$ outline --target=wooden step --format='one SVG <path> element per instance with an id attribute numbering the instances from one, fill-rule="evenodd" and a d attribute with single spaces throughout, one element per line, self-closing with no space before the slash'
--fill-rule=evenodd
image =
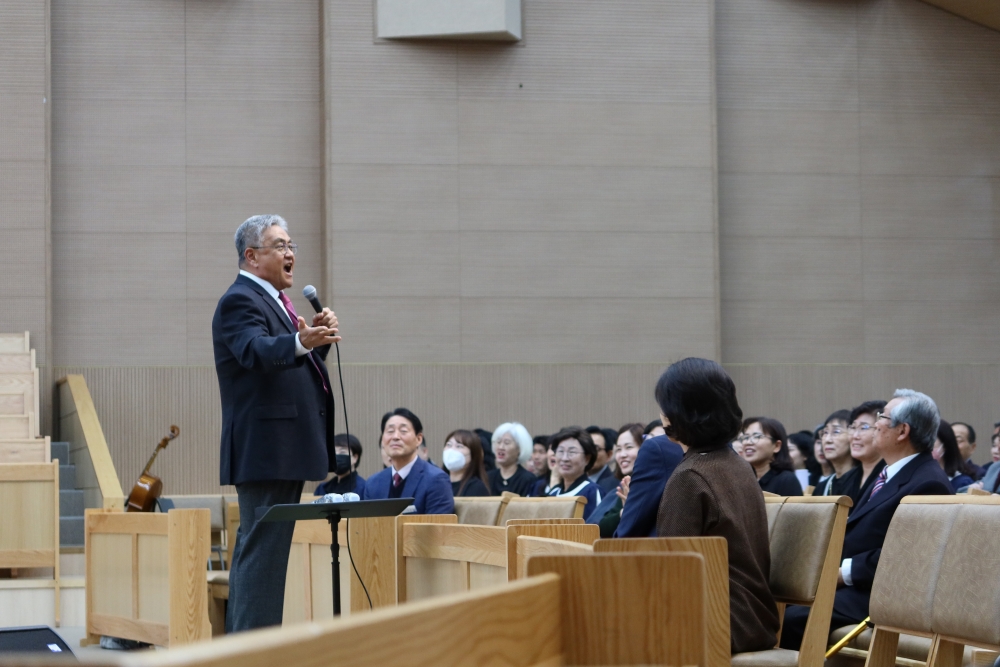
<path id="1" fill-rule="evenodd" d="M 31 392 L 23 390 L 0 390 L 0 415 L 23 415 L 32 411 L 33 407 L 30 400 Z"/>
<path id="2" fill-rule="evenodd" d="M 22 333 L 0 333 L 0 353 L 17 353 L 21 352 L 25 353 L 30 351 L 29 332 L 26 331 Z"/>
<path id="3" fill-rule="evenodd" d="M 44 463 L 50 461 L 50 440 L 48 436 L 43 438 L 0 441 L 0 463 Z"/>
<path id="4" fill-rule="evenodd" d="M 0 440 L 9 440 L 13 439 L 20 440 L 33 438 L 35 434 L 34 413 L 32 412 L 25 415 L 0 415 Z"/>
<path id="5" fill-rule="evenodd" d="M 30 372 L 8 373 L 0 373 L 0 394 L 7 394 L 21 392 L 27 392 L 26 400 L 28 408 L 27 412 L 38 414 L 38 369 L 36 368 Z"/>
<path id="6" fill-rule="evenodd" d="M 12 373 L 29 372 L 33 371 L 36 365 L 35 356 L 35 350 L 29 352 L 11 353 L 0 353 L 0 373 Z"/>

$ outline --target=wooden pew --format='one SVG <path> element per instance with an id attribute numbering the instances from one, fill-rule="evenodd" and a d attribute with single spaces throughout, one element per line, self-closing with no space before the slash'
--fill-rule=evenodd
<path id="1" fill-rule="evenodd" d="M 508 520 L 515 519 L 577 518 L 583 519 L 584 507 L 587 502 L 586 498 L 578 496 L 547 497 L 541 498 L 527 498 L 517 496 L 510 499 L 496 525 L 503 526 Z"/>
<path id="2" fill-rule="evenodd" d="M 501 496 L 471 497 L 459 497 L 454 499 L 456 515 L 460 524 L 484 525 L 493 526 L 498 525 L 499 520 L 508 502 L 518 495 L 505 491 Z"/>
<path id="3" fill-rule="evenodd" d="M 168 647 L 211 638 L 204 570 L 210 551 L 210 519 L 208 509 L 171 510 L 168 514 L 85 510 L 86 592 L 86 643 L 98 642 L 101 634 Z"/>

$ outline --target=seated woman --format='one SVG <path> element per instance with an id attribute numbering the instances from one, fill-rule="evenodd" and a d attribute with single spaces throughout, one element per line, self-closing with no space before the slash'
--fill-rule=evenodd
<path id="1" fill-rule="evenodd" d="M 957 491 L 974 483 L 973 477 L 965 471 L 964 464 L 953 429 L 949 423 L 942 419 L 938 430 L 937 437 L 932 451 L 932 455 L 950 479 L 953 489 Z"/>
<path id="2" fill-rule="evenodd" d="M 487 487 L 486 475 L 483 460 L 483 451 L 480 437 L 468 430 L 460 429 L 454 431 L 447 436 L 443 450 L 442 461 L 449 474 L 454 497 L 487 496 L 491 495 Z"/>
<path id="3" fill-rule="evenodd" d="M 597 450 L 589 434 L 581 427 L 566 427 L 551 437 L 550 446 L 555 455 L 556 466 L 561 481 L 547 491 L 547 496 L 581 496 L 587 498 L 587 503 L 584 507 L 584 520 L 588 518 L 601 501 L 601 495 L 598 486 L 588 479 L 587 474 L 597 460 Z"/>
<path id="4" fill-rule="evenodd" d="M 775 646 L 779 624 L 777 608 L 769 588 L 770 557 L 767 518 L 763 496 L 752 468 L 729 447 L 741 427 L 742 417 L 733 381 L 718 363 L 707 359 L 688 358 L 670 365 L 656 384 L 655 397 L 662 411 L 667 435 L 674 441 L 687 446 L 687 452 L 668 480 L 662 496 L 657 518 L 657 534 L 661 537 L 720 536 L 727 539 L 730 579 L 731 650 L 733 654 L 771 649 Z"/>
<path id="5" fill-rule="evenodd" d="M 744 420 L 740 440 L 743 446 L 742 456 L 754 469 L 760 486 L 763 491 L 782 496 L 803 496 L 801 484 L 793 471 L 792 463 L 787 445 L 787 435 L 784 427 L 778 420 L 765 417 L 752 417 Z"/>
<path id="6" fill-rule="evenodd" d="M 641 423 L 623 425 L 618 431 L 614 451 L 614 457 L 618 468 L 617 477 L 621 483 L 615 494 L 606 496 L 587 521 L 599 526 L 601 538 L 612 538 L 620 522 L 625 499 L 628 491 L 628 483 L 627 479 L 632 473 L 639 450 L 642 445 L 643 427 Z"/>
<path id="7" fill-rule="evenodd" d="M 492 495 L 500 495 L 505 491 L 528 497 L 538 477 L 522 467 L 532 456 L 532 442 L 530 434 L 522 424 L 515 422 L 503 423 L 496 428 L 491 437 L 492 448 L 495 453 L 497 468 L 488 472 L 488 486 Z"/>
<path id="8" fill-rule="evenodd" d="M 335 435 L 334 439 L 336 462 L 334 476 L 317 487 L 314 494 L 320 496 L 330 493 L 344 494 L 350 492 L 363 495 L 365 484 L 365 479 L 357 474 L 357 466 L 362 453 L 362 448 L 359 440 L 355 436 L 344 433 Z"/>
<path id="9" fill-rule="evenodd" d="M 792 461 L 793 469 L 804 491 L 810 484 L 811 479 L 817 479 L 821 473 L 820 465 L 815 459 L 813 450 L 814 446 L 813 432 L 804 430 L 794 433 L 788 434 L 788 451 Z"/>

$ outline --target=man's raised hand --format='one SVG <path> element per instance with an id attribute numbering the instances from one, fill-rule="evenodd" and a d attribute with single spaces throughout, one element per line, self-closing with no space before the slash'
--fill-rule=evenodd
<path id="1" fill-rule="evenodd" d="M 300 343 L 307 349 L 311 349 L 340 342 L 341 338 L 338 333 L 336 316 L 325 308 L 323 313 L 318 313 L 314 319 L 323 317 L 325 312 L 329 312 L 332 319 L 333 327 L 322 325 L 310 327 L 306 325 L 305 319 L 301 316 L 298 317 L 298 330 Z"/>

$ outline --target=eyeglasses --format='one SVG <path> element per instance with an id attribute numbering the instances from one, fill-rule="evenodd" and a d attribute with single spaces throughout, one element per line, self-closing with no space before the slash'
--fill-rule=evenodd
<path id="1" fill-rule="evenodd" d="M 251 248 L 258 249 L 267 249 L 274 250 L 283 255 L 284 254 L 289 251 L 294 255 L 297 251 L 298 245 L 294 243 L 278 243 L 270 246 L 251 246 Z"/>
<path id="2" fill-rule="evenodd" d="M 742 436 L 736 439 L 742 444 L 758 444 L 762 440 L 766 439 L 771 440 L 770 436 L 760 433 L 755 433 L 753 434 L 747 434 Z"/>
<path id="3" fill-rule="evenodd" d="M 829 430 L 824 430 L 821 432 L 821 436 L 837 436 L 845 432 L 839 427 L 835 427 Z"/>
<path id="4" fill-rule="evenodd" d="M 583 449 L 567 449 L 569 450 L 559 449 L 555 449 L 555 457 L 558 458 L 570 459 L 579 456 L 583 455 Z"/>
<path id="5" fill-rule="evenodd" d="M 848 427 L 848 431 L 863 432 L 867 431 L 873 428 L 873 425 L 866 423 L 861 423 L 859 424 L 853 424 Z"/>
<path id="6" fill-rule="evenodd" d="M 876 421 L 880 420 L 884 418 L 890 421 L 890 423 L 892 422 L 892 418 L 890 414 L 879 412 L 878 412 L 876 416 Z"/>

